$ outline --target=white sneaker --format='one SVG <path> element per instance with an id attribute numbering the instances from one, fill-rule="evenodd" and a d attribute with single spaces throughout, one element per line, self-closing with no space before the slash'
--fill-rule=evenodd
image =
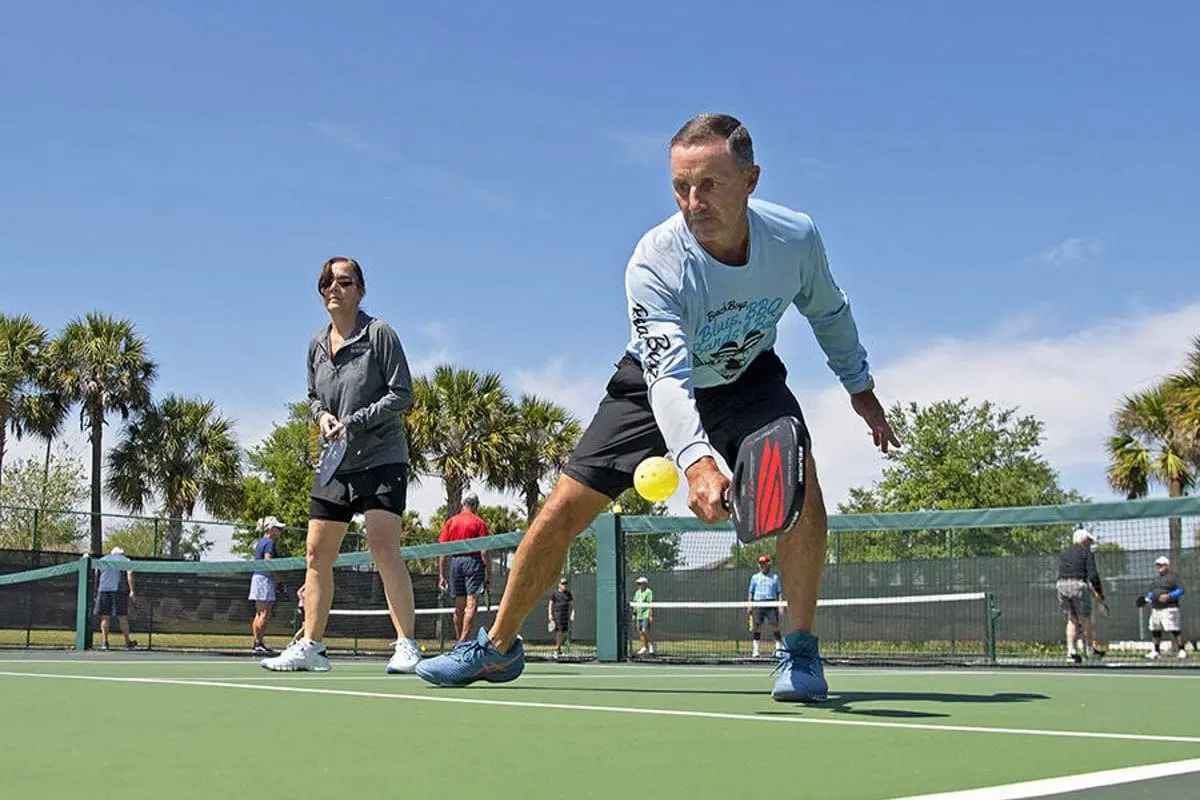
<path id="1" fill-rule="evenodd" d="M 649 647 L 648 655 L 654 655 L 655 653 L 655 647 L 652 643 Z"/>
<path id="2" fill-rule="evenodd" d="M 787 652 L 784 648 L 777 646 L 773 653 L 773 657 L 777 660 L 783 657 Z"/>
<path id="3" fill-rule="evenodd" d="M 760 652 L 759 648 L 755 647 L 752 650 L 752 658 L 759 658 L 760 656 Z"/>
<path id="4" fill-rule="evenodd" d="M 645 655 L 647 654 L 647 650 L 644 646 L 637 651 L 636 655 L 641 656 Z"/>
<path id="5" fill-rule="evenodd" d="M 1178 659 L 1183 660 L 1187 659 L 1188 657 L 1186 650 L 1181 648 L 1178 652 L 1177 657 Z"/>
<path id="6" fill-rule="evenodd" d="M 387 674 L 410 674 L 414 673 L 418 664 L 421 660 L 421 655 L 416 641 L 412 639 L 401 639 L 394 643 L 394 653 L 387 665 L 386 670 Z"/>
<path id="7" fill-rule="evenodd" d="M 1148 660 L 1157 660 L 1161 657 L 1158 651 L 1152 650 L 1146 654 L 1145 658 Z"/>
<path id="8" fill-rule="evenodd" d="M 305 639 L 290 644 L 282 653 L 274 657 L 262 659 L 259 664 L 264 668 L 273 671 L 307 671 L 322 672 L 331 671 L 332 665 L 327 657 L 324 645 Z"/>

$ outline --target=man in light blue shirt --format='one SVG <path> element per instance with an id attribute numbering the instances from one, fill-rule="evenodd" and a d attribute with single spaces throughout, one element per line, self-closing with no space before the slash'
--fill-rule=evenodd
<path id="1" fill-rule="evenodd" d="M 775 657 L 780 657 L 783 653 L 783 645 L 779 622 L 780 618 L 778 605 L 766 605 L 777 604 L 782 598 L 782 588 L 778 574 L 771 571 L 771 557 L 764 554 L 758 558 L 759 571 L 751 576 L 748 591 L 748 611 L 751 621 L 752 645 L 752 657 L 756 658 L 760 657 L 761 626 L 767 622 L 772 626 L 775 643 Z"/>
<path id="2" fill-rule="evenodd" d="M 705 523 L 719 523 L 730 517 L 723 503 L 730 485 L 717 460 L 733 465 L 740 444 L 759 428 L 787 415 L 804 422 L 800 405 L 786 384 L 786 369 L 774 350 L 777 324 L 790 306 L 806 318 L 830 366 L 880 450 L 899 444 L 878 398 L 846 294 L 833 279 L 820 235 L 808 215 L 752 198 L 760 177 L 749 132 L 738 120 L 725 114 L 702 114 L 687 122 L 670 141 L 671 179 L 678 212 L 640 238 L 626 267 L 625 287 L 631 339 L 593 419 L 581 438 L 555 488 L 521 541 L 496 622 L 470 646 L 424 662 L 416 672 L 432 684 L 460 686 L 479 680 L 502 682 L 517 678 L 525 665 L 519 627 L 556 579 L 571 541 L 631 483 L 637 464 L 649 457 L 670 454 L 687 479 L 690 509 Z M 776 542 L 789 609 L 789 628 L 772 697 L 779 701 L 821 702 L 828 694 L 813 624 L 827 541 L 826 515 L 811 450 L 804 447 L 805 494 L 799 521 Z"/>
<path id="3" fill-rule="evenodd" d="M 109 639 L 110 619 L 115 616 L 121 629 L 127 651 L 136 648 L 137 642 L 130 639 L 130 628 L 128 618 L 128 602 L 135 597 L 133 572 L 114 569 L 98 569 L 98 580 L 94 614 L 100 617 L 100 628 L 102 639 L 102 650 L 109 650 Z M 103 557 L 100 561 L 129 561 L 121 547 L 113 547 L 109 555 Z"/>

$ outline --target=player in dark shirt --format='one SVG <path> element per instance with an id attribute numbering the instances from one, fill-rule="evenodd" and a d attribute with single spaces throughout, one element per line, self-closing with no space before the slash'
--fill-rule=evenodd
<path id="1" fill-rule="evenodd" d="M 1080 528 L 1073 534 L 1073 543 L 1060 556 L 1056 587 L 1060 608 L 1066 617 L 1066 641 L 1069 660 L 1080 663 L 1086 651 L 1086 643 L 1093 640 L 1091 616 L 1093 595 L 1103 603 L 1104 598 L 1103 587 L 1098 573 L 1093 549 L 1096 540 L 1088 530 Z"/>
<path id="2" fill-rule="evenodd" d="M 1181 630 L 1181 620 L 1179 602 L 1185 591 L 1175 573 L 1170 570 L 1170 560 L 1166 556 L 1157 558 L 1155 565 L 1156 575 L 1152 582 L 1150 591 L 1138 598 L 1138 606 L 1151 605 L 1150 626 L 1153 642 L 1153 649 L 1146 657 L 1152 661 L 1161 657 L 1160 649 L 1163 631 L 1168 631 L 1175 641 L 1178 659 L 1187 659 L 1187 653 Z"/>
<path id="3" fill-rule="evenodd" d="M 548 606 L 548 617 L 550 629 L 555 633 L 555 658 L 561 658 L 563 645 L 574 615 L 573 596 L 569 589 L 568 579 L 563 578 L 552 593 Z"/>

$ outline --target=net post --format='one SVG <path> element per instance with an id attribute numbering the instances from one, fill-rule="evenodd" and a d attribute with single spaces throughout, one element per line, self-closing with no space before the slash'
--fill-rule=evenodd
<path id="1" fill-rule="evenodd" d="M 599 662 L 619 662 L 625 660 L 623 626 L 625 615 L 623 605 L 624 564 L 622 556 L 623 542 L 619 515 L 609 513 L 598 516 L 593 525 L 596 542 L 596 638 L 597 658 Z"/>
<path id="2" fill-rule="evenodd" d="M 993 593 L 987 592 L 985 601 L 986 625 L 986 632 L 985 651 L 988 663 L 994 666 L 997 662 L 996 639 L 996 619 L 1001 615 L 995 603 L 995 597 Z"/>
<path id="3" fill-rule="evenodd" d="M 77 651 L 83 651 L 89 648 L 89 638 L 88 585 L 91 569 L 91 556 L 86 554 L 79 559 L 77 570 L 76 625 L 76 634 L 75 647 Z"/>

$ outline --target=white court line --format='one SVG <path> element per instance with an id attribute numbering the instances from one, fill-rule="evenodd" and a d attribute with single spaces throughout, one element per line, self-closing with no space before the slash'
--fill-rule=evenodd
<path id="1" fill-rule="evenodd" d="M 748 672 L 744 675 L 729 676 L 724 674 L 700 673 L 664 673 L 640 676 L 607 674 L 601 675 L 588 675 L 580 673 L 546 673 L 526 672 L 521 679 L 522 683 L 530 681 L 553 680 L 631 680 L 636 681 L 656 679 L 691 679 L 702 678 L 706 679 L 735 677 L 742 678 L 751 678 L 761 681 L 769 679 L 769 674 L 765 672 L 752 673 Z M 388 675 L 381 673 L 370 675 L 340 675 L 301 673 L 281 673 L 262 675 L 202 676 L 194 680 L 266 681 L 282 679 L 326 681 L 382 681 L 398 683 L 406 679 L 395 675 Z M 188 681 L 193 680 L 188 678 L 164 678 L 164 680 L 177 680 Z"/>
<path id="2" fill-rule="evenodd" d="M 1000 728 L 800 717 L 796 716 L 761 715 L 636 707 L 552 703 L 429 695 L 421 695 L 336 689 L 326 689 L 219 681 L 99 676 L 0 671 L 0 677 L 89 681 L 157 685 L 191 686 L 353 697 L 377 699 L 521 708 L 581 711 L 653 716 L 712 719 L 766 723 L 801 724 L 967 733 L 1003 734 L 1046 737 L 1200 744 L 1200 736 L 1157 735 L 1040 729 Z"/>
<path id="3" fill-rule="evenodd" d="M 1200 772 L 1200 758 L 1102 771 L 976 789 L 906 797 L 897 800 L 1022 800 L 1026 798 L 1038 798 L 1075 791 L 1113 786 L 1164 777 Z"/>
<path id="4" fill-rule="evenodd" d="M 1167 667 L 1156 673 L 1153 668 L 1137 667 L 1101 669 L 1076 669 L 1069 667 L 1058 669 L 1014 668 L 1009 670 L 967 667 L 953 670 L 925 668 L 871 668 L 828 665 L 825 672 L 839 676 L 856 675 L 879 677 L 915 676 L 988 677 L 1018 678 L 1022 676 L 1052 677 L 1074 680 L 1084 678 L 1103 678 L 1169 680 L 1200 680 L 1200 669 Z M 200 655 L 189 659 L 159 659 L 152 656 L 128 658 L 84 657 L 70 655 L 59 658 L 0 658 L 0 664 L 163 665 L 227 664 L 250 663 L 254 657 L 237 655 L 218 657 Z M 702 670 L 718 675 L 760 675 L 755 668 L 772 666 L 769 662 L 763 664 L 686 666 L 638 662 L 617 664 L 577 663 L 556 665 L 548 662 L 533 662 L 538 665 L 567 667 L 590 671 L 618 670 L 647 677 L 665 668 L 680 670 Z M 382 655 L 374 660 L 333 658 L 333 664 L 344 666 L 372 666 L 383 661 Z"/>
<path id="5" fill-rule="evenodd" d="M 1081 669 L 1067 666 L 1060 669 L 1050 668 L 1020 668 L 1004 669 L 965 667 L 959 669 L 854 667 L 829 664 L 825 668 L 825 672 L 840 675 L 897 676 L 987 676 L 1013 678 L 1027 675 L 1032 676 L 1068 678 L 1074 680 L 1080 678 L 1156 679 L 1200 680 L 1200 669 L 1190 668 L 1165 667 L 1156 672 L 1154 667 L 1117 667 L 1101 669 Z M 601 664 L 589 663 L 573 665 L 585 669 L 601 670 L 608 669 L 636 670 L 640 669 L 651 670 L 668 666 L 644 662 L 635 662 L 622 664 Z M 754 668 L 754 664 L 723 666 L 713 665 L 692 668 L 733 673 Z"/>

